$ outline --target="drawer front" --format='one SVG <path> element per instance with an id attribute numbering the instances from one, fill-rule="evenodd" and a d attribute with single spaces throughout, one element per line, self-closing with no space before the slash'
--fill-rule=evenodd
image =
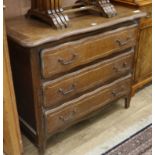
<path id="1" fill-rule="evenodd" d="M 103 87 L 101 87 L 91 92 L 84 95 L 69 102 L 67 102 L 63 105 L 50 111 L 46 111 L 45 115 L 47 134 L 52 134 L 69 126 L 73 124 L 84 117 L 85 116 L 94 111 L 100 108 L 106 104 L 118 98 L 123 97 L 129 94 L 131 89 L 131 77 L 129 74 L 129 76 L 122 78 L 110 84 Z"/>
<path id="2" fill-rule="evenodd" d="M 63 44 L 63 45 L 54 48 L 48 49 L 43 50 L 41 53 L 41 60 L 42 76 L 45 78 L 49 78 L 55 76 L 61 75 L 68 71 L 75 69 L 80 66 L 91 62 L 100 58 L 102 58 L 110 54 L 118 52 L 126 48 L 131 47 L 135 45 L 136 39 L 137 27 L 133 27 L 131 28 L 126 28 L 125 30 L 119 29 L 102 34 L 87 38 L 77 41 Z"/>
<path id="3" fill-rule="evenodd" d="M 129 52 L 122 54 L 118 56 L 90 66 L 85 68 L 81 70 L 70 74 L 55 80 L 51 82 L 47 82 L 43 84 L 43 88 L 44 104 L 45 107 L 53 107 L 62 104 L 62 102 L 65 102 L 78 95 L 80 95 L 90 89 L 92 89 L 101 85 L 102 85 L 107 82 L 120 77 L 130 72 L 131 72 L 132 68 L 134 52 L 133 50 Z"/>

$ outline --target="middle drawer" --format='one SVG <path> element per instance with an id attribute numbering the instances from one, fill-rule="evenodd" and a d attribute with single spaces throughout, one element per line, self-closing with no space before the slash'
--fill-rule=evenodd
<path id="1" fill-rule="evenodd" d="M 43 92 L 44 102 L 43 102 L 45 107 L 54 107 L 59 105 L 63 102 L 65 102 L 78 96 L 88 91 L 113 80 L 127 74 L 131 71 L 133 62 L 134 50 L 122 54 L 118 56 L 90 66 L 75 72 L 66 75 L 55 80 L 43 83 Z"/>

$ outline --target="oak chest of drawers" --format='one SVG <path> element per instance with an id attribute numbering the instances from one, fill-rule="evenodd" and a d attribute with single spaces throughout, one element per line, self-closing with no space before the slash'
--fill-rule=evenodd
<path id="1" fill-rule="evenodd" d="M 86 118 L 91 114 L 102 108 L 107 104 L 121 98 L 125 98 L 125 107 L 128 108 L 130 103 L 130 98 L 132 78 L 134 50 L 137 42 L 137 35 L 138 19 L 146 14 L 141 12 L 135 12 L 134 9 L 117 6 L 118 16 L 111 19 L 100 17 L 95 17 L 90 15 L 82 16 L 72 20 L 73 24 L 72 23 L 68 29 L 58 30 L 53 30 L 47 25 L 34 20 L 28 19 L 20 17 L 7 21 L 8 37 L 14 82 L 20 120 L 22 129 L 27 135 L 40 149 L 40 153 L 43 153 L 45 149 L 45 145 L 49 137 Z"/>

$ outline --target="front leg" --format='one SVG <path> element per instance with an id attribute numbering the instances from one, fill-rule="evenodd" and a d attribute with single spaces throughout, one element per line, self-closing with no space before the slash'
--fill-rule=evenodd
<path id="1" fill-rule="evenodd" d="M 131 99 L 131 95 L 129 93 L 129 95 L 125 97 L 125 107 L 127 110 L 130 106 Z"/>
<path id="2" fill-rule="evenodd" d="M 39 150 L 37 151 L 39 151 L 39 155 L 44 155 L 45 154 L 46 146 L 46 142 L 41 142 L 43 143 L 39 146 Z"/>

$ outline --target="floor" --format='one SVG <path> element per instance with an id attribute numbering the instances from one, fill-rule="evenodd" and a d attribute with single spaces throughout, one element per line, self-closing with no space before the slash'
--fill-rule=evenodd
<path id="1" fill-rule="evenodd" d="M 140 91 L 133 97 L 131 102 L 131 106 L 128 110 L 124 109 L 124 101 L 120 100 L 117 102 L 107 106 L 101 113 L 94 117 L 88 120 L 78 124 L 70 128 L 64 132 L 57 135 L 51 138 L 48 144 L 47 149 L 45 155 L 100 155 L 127 138 L 146 126 L 151 123 L 152 119 L 152 105 L 151 107 L 152 101 L 152 86 L 148 86 Z M 25 136 L 23 136 L 24 150 L 24 155 L 38 155 L 37 149 L 34 146 Z"/>

